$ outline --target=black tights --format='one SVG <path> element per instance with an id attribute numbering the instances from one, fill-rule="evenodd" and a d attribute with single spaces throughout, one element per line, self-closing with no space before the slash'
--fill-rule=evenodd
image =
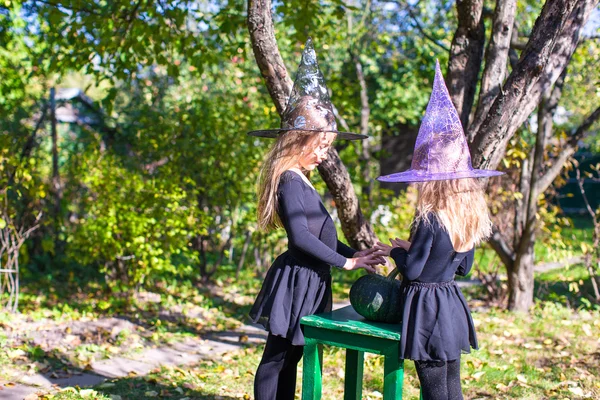
<path id="1" fill-rule="evenodd" d="M 423 396 L 423 400 L 463 400 L 460 377 L 460 359 L 449 361 L 415 361 L 415 365 L 420 382 Z"/>
<path id="2" fill-rule="evenodd" d="M 295 393 L 297 370 L 297 365 L 303 354 L 303 346 L 295 346 L 288 339 L 278 336 L 274 336 L 269 333 L 262 358 L 255 376 L 254 387 L 254 392 L 255 400 L 293 400 Z"/>

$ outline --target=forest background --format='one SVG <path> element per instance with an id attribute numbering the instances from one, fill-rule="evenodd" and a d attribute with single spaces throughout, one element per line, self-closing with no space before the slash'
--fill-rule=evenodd
<path id="1" fill-rule="evenodd" d="M 256 184 L 258 171 L 270 142 L 246 136 L 246 131 L 276 126 L 306 38 L 311 35 L 342 128 L 370 135 L 366 142 L 337 142 L 331 158 L 312 178 L 340 228 L 340 237 L 357 247 L 369 246 L 378 238 L 407 237 L 415 199 L 411 188 L 379 185 L 373 178 L 408 167 L 417 130 L 429 97 L 436 58 L 441 64 L 454 102 L 461 115 L 476 166 L 502 169 L 507 175 L 489 181 L 490 207 L 498 229 L 488 245 L 480 247 L 472 277 L 482 282 L 469 296 L 488 310 L 544 313 L 547 305 L 564 307 L 551 315 L 598 313 L 598 221 L 597 158 L 600 105 L 600 14 L 597 1 L 394 1 L 255 2 L 229 1 L 160 1 L 4 0 L 0 5 L 0 228 L 4 240 L 0 260 L 4 269 L 19 269 L 21 305 L 9 296 L 15 274 L 3 273 L 2 299 L 7 308 L 33 314 L 43 309 L 55 316 L 137 314 L 149 293 L 159 296 L 161 306 L 187 302 L 214 311 L 212 318 L 241 321 L 272 259 L 286 248 L 281 231 L 266 233 L 256 230 Z M 226 287 L 246 300 L 232 309 L 222 309 L 215 292 Z M 337 274 L 336 299 L 345 301 L 350 284 L 360 274 Z M 546 281 L 535 274 L 536 265 L 548 268 L 550 262 L 559 267 Z M 139 320 L 153 327 L 160 318 L 146 315 Z M 591 384 L 583 387 L 583 394 L 598 390 Z M 598 353 L 577 350 L 583 358 Z M 576 386 L 567 384 L 555 389 L 567 391 Z M 520 317 L 506 313 L 507 321 Z"/>

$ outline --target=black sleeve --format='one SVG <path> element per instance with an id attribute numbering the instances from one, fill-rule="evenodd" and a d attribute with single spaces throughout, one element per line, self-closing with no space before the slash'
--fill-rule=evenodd
<path id="1" fill-rule="evenodd" d="M 304 196 L 302 183 L 296 179 L 292 178 L 281 182 L 279 189 L 279 210 L 281 219 L 284 223 L 290 245 L 294 246 L 307 254 L 324 262 L 330 265 L 338 267 L 343 267 L 346 262 L 346 258 L 330 248 L 321 241 L 309 231 L 304 202 Z"/>
<path id="2" fill-rule="evenodd" d="M 468 275 L 472 267 L 474 260 L 474 255 L 475 249 L 473 248 L 467 253 L 457 268 L 456 273 L 457 275 L 464 276 Z"/>
<path id="3" fill-rule="evenodd" d="M 347 258 L 353 258 L 354 254 L 358 251 L 338 240 L 337 245 L 337 252 Z"/>
<path id="4" fill-rule="evenodd" d="M 395 248 L 391 250 L 390 255 L 394 260 L 399 271 L 407 280 L 412 281 L 417 279 L 421 274 L 430 253 L 435 233 L 431 224 L 427 224 L 422 221 L 415 231 L 409 250 L 407 251 L 402 248 Z"/>

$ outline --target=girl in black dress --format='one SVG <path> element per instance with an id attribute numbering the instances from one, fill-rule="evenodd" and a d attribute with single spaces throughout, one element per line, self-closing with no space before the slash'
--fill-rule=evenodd
<path id="1" fill-rule="evenodd" d="M 288 250 L 278 257 L 268 271 L 261 290 L 250 313 L 252 320 L 261 324 L 269 333 L 263 356 L 255 376 L 255 399 L 283 400 L 294 398 L 297 365 L 302 356 L 304 339 L 300 326 L 300 319 L 304 316 L 331 310 L 331 265 L 346 270 L 363 268 L 370 272 L 375 272 L 373 265 L 383 261 L 371 254 L 373 250 L 357 251 L 338 241 L 334 223 L 321 201 L 320 197 L 304 173 L 314 169 L 324 160 L 335 134 L 325 133 L 288 132 L 281 135 L 270 152 L 263 168 L 263 175 L 259 192 L 259 226 L 267 229 L 284 226 L 288 239 Z"/>
<path id="2" fill-rule="evenodd" d="M 311 39 L 306 44 L 289 101 L 282 115 L 281 128 L 253 131 L 250 135 L 277 139 L 262 166 L 258 194 L 258 224 L 264 231 L 284 227 L 288 240 L 288 250 L 279 256 L 270 267 L 250 314 L 252 320 L 261 324 L 269 332 L 262 359 L 255 376 L 254 394 L 256 400 L 294 400 L 298 362 L 302 358 L 304 339 L 299 320 L 304 316 L 331 310 L 331 265 L 348 271 L 362 268 L 374 273 L 374 265 L 385 261 L 381 258 L 373 255 L 374 249 L 359 252 L 338 241 L 335 225 L 307 176 L 324 160 L 334 139 L 365 139 L 365 135 L 338 131 L 327 88 L 318 66 Z"/>
<path id="3" fill-rule="evenodd" d="M 398 239 L 391 240 L 392 246 L 378 243 L 379 255 L 390 255 L 403 277 L 401 305 L 403 312 L 400 358 L 414 360 L 420 381 L 424 399 L 462 399 L 460 376 L 460 355 L 478 347 L 473 321 L 466 301 L 454 280 L 454 274 L 463 276 L 469 273 L 473 263 L 474 246 L 491 234 L 491 224 L 483 192 L 478 182 L 473 179 L 431 181 L 417 184 L 419 195 L 411 242 Z"/>
<path id="4" fill-rule="evenodd" d="M 474 247 L 491 235 L 492 226 L 482 186 L 476 179 L 500 175 L 498 171 L 476 169 L 472 167 L 470 154 L 458 114 L 451 100 L 438 63 L 432 93 L 416 142 L 410 170 L 380 177 L 379 181 L 416 183 L 419 194 L 410 242 L 397 239 L 391 240 L 392 246 L 378 244 L 378 255 L 391 255 L 403 277 L 400 307 L 403 313 L 400 358 L 414 360 L 425 400 L 454 400 L 463 398 L 460 380 L 460 355 L 478 347 L 474 326 L 468 306 L 454 279 L 455 274 L 468 275 L 473 263 Z"/>

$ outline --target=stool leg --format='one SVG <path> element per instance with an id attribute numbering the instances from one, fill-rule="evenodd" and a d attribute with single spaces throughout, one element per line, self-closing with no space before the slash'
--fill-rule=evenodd
<path id="1" fill-rule="evenodd" d="M 404 372 L 404 360 L 399 359 L 398 349 L 397 345 L 393 346 L 384 353 L 384 387 L 383 400 L 391 400 L 402 399 L 403 380 Z"/>
<path id="2" fill-rule="evenodd" d="M 361 400 L 362 396 L 362 384 L 363 374 L 364 352 L 350 349 L 346 349 L 345 383 L 344 384 L 344 400 Z"/>
<path id="3" fill-rule="evenodd" d="M 302 400 L 317 400 L 321 399 L 322 387 L 320 359 L 318 352 L 318 342 L 313 339 L 305 338 L 303 369 L 302 394 Z"/>

